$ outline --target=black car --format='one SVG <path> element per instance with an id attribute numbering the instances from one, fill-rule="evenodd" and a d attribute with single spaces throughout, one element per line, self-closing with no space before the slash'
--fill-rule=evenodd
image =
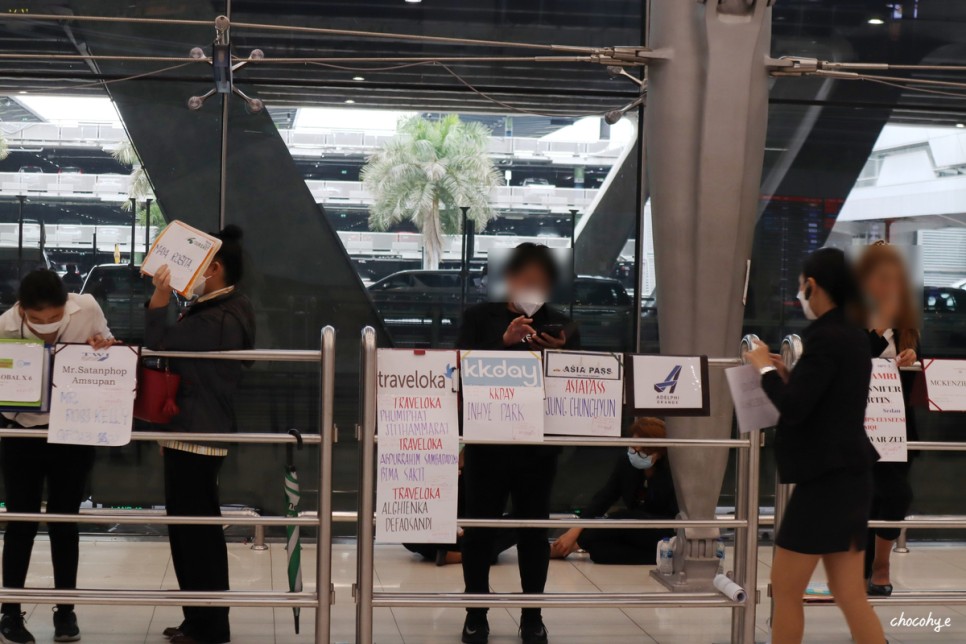
<path id="1" fill-rule="evenodd" d="M 128 264 L 105 264 L 95 266 L 89 271 L 80 293 L 93 295 L 100 305 L 106 317 L 110 328 L 115 337 L 127 343 L 138 344 L 142 342 L 144 337 L 144 305 L 150 293 L 150 278 L 141 275 L 139 266 L 132 266 Z"/>
<path id="2" fill-rule="evenodd" d="M 405 270 L 390 275 L 372 284 L 368 290 L 397 346 L 404 347 L 426 347 L 451 346 L 455 343 L 462 308 L 487 300 L 487 292 L 483 271 L 471 271 L 464 298 L 460 270 Z M 578 276 L 573 283 L 572 315 L 580 328 L 584 348 L 594 350 L 629 350 L 633 331 L 633 302 L 620 281 L 609 277 Z M 566 312 L 571 308 L 571 302 L 559 302 L 554 305 Z"/>

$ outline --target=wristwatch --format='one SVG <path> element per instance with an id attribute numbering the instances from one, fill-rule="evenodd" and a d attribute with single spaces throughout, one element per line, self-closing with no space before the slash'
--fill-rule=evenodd
<path id="1" fill-rule="evenodd" d="M 772 366 L 773 365 L 769 365 L 759 369 L 761 375 L 763 376 L 768 373 L 770 372 L 777 371 L 776 367 Z"/>

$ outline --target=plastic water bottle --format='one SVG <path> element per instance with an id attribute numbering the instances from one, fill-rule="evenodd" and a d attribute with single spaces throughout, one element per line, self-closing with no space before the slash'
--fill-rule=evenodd
<path id="1" fill-rule="evenodd" d="M 726 549 L 725 544 L 722 538 L 717 538 L 715 546 L 715 554 L 719 562 L 719 574 L 724 574 L 725 565 Z"/>
<path id="2" fill-rule="evenodd" d="M 659 556 L 658 563 L 658 570 L 662 575 L 669 576 L 673 574 L 673 552 L 669 538 L 665 538 L 659 543 L 658 552 Z"/>

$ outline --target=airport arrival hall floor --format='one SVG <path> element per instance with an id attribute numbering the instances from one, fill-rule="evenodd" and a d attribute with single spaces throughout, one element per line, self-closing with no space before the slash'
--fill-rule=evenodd
<path id="1" fill-rule="evenodd" d="M 730 634 L 730 611 L 719 609 L 643 609 L 545 610 L 545 618 L 553 644 L 606 643 L 611 644 L 671 644 L 727 642 Z M 81 541 L 80 585 L 85 588 L 173 589 L 177 587 L 166 542 L 90 536 Z M 92 644 L 165 643 L 160 631 L 180 622 L 180 609 L 169 607 L 79 606 L 77 611 L 85 642 Z M 894 555 L 893 581 L 898 589 L 949 590 L 966 588 L 966 545 L 911 544 L 910 554 Z M 459 642 L 462 610 L 424 608 L 375 610 L 374 640 L 379 644 L 449 644 Z M 891 643 L 966 642 L 966 607 L 895 607 L 877 607 Z M 626 592 L 658 590 L 645 567 L 598 566 L 576 555 L 566 562 L 551 562 L 549 592 Z M 419 561 L 400 547 L 377 546 L 375 589 L 411 591 L 461 591 L 462 582 L 460 566 L 441 567 Z M 302 635 L 295 636 L 291 609 L 231 609 L 233 640 L 236 644 L 312 643 L 314 610 L 302 609 Z M 285 546 L 273 542 L 268 551 L 256 552 L 243 544 L 230 544 L 231 583 L 234 590 L 287 590 Z M 355 573 L 355 549 L 348 543 L 334 546 L 333 565 L 338 604 L 333 607 L 333 642 L 354 642 L 354 610 L 350 590 Z M 808 608 L 806 641 L 825 644 L 850 643 L 844 621 L 836 608 Z M 517 643 L 517 613 L 501 609 L 491 611 L 492 644 Z M 27 585 L 34 587 L 53 586 L 48 543 L 39 537 Z M 504 554 L 490 577 L 494 591 L 519 591 L 514 549 Z M 49 605 L 26 606 L 29 628 L 40 643 L 53 640 Z M 890 626 L 889 622 L 898 617 L 926 617 L 930 614 L 943 622 L 949 617 L 949 625 L 936 634 L 933 628 Z M 314 581 L 315 548 L 307 545 L 302 559 L 308 588 Z M 771 549 L 763 548 L 760 553 L 760 589 L 764 590 L 770 570 Z M 759 606 L 758 640 L 767 641 L 765 621 L 770 607 L 763 591 L 763 604 Z"/>

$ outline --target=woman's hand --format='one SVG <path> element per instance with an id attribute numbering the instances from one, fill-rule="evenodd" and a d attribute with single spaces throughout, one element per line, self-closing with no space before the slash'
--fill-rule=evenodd
<path id="1" fill-rule="evenodd" d="M 906 349 L 899 353 L 896 359 L 897 366 L 902 367 L 908 367 L 913 365 L 917 361 L 918 357 L 914 349 Z"/>
<path id="2" fill-rule="evenodd" d="M 120 342 L 114 338 L 105 338 L 99 333 L 92 336 L 87 340 L 87 344 L 95 350 L 101 350 L 112 346 Z"/>
<path id="3" fill-rule="evenodd" d="M 746 351 L 743 356 L 746 362 L 750 364 L 759 370 L 768 367 L 775 366 L 773 362 L 772 355 L 767 345 L 761 342 L 755 342 L 754 348 L 750 351 Z"/>
<path id="4" fill-rule="evenodd" d="M 528 341 L 531 348 L 538 349 L 559 349 L 565 346 L 567 340 L 565 332 L 561 331 L 560 335 L 555 337 L 545 332 L 532 336 Z"/>
<path id="5" fill-rule="evenodd" d="M 171 272 L 168 265 L 162 265 L 155 273 L 152 278 L 152 283 L 155 289 L 149 304 L 149 308 L 164 308 L 168 306 L 173 290 L 171 283 Z"/>
<path id="6" fill-rule="evenodd" d="M 538 336 L 532 325 L 534 319 L 521 315 L 510 322 L 503 336 L 503 340 L 504 346 L 508 347 L 525 341 L 530 337 Z"/>
<path id="7" fill-rule="evenodd" d="M 557 559 L 564 559 L 578 549 L 577 541 L 582 532 L 582 528 L 571 528 L 557 539 L 551 545 L 551 557 Z"/>

